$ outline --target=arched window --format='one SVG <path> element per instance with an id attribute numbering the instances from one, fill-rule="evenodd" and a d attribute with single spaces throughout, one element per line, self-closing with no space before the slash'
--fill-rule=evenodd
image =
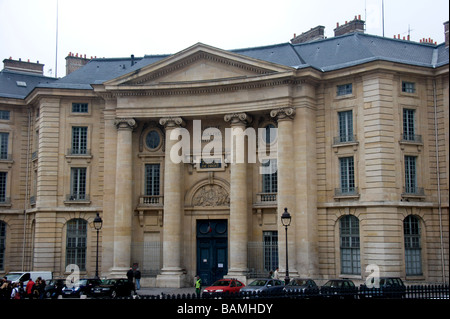
<path id="1" fill-rule="evenodd" d="M 345 215 L 340 220 L 340 241 L 341 263 L 341 274 L 361 274 L 360 255 L 360 247 L 359 226 L 359 222 L 358 218 L 352 215 Z"/>
<path id="2" fill-rule="evenodd" d="M 419 219 L 413 215 L 409 215 L 403 220 L 404 232 L 405 254 L 405 261 L 406 275 L 422 275 L 421 247 L 420 242 L 421 242 L 420 233 L 420 226 Z"/>
<path id="3" fill-rule="evenodd" d="M 4 270 L 5 260 L 6 240 L 6 223 L 2 221 L 0 221 L 0 270 Z"/>
<path id="4" fill-rule="evenodd" d="M 86 270 L 86 253 L 87 231 L 87 221 L 80 219 L 73 219 L 67 222 L 66 259 L 66 265 L 74 264 L 78 265 L 80 270 Z"/>

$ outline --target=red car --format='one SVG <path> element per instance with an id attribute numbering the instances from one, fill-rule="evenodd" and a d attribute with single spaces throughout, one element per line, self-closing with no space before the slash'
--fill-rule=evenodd
<path id="1" fill-rule="evenodd" d="M 239 292 L 241 288 L 245 286 L 243 283 L 236 279 L 220 279 L 215 282 L 210 286 L 205 288 L 203 291 L 205 293 L 234 293 Z"/>

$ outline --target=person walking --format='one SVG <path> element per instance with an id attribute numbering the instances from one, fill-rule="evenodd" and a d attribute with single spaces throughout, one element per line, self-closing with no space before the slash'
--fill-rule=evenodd
<path id="1" fill-rule="evenodd" d="M 140 285 L 141 273 L 139 269 L 140 268 L 137 268 L 134 274 L 134 276 L 136 283 L 136 289 L 139 290 L 140 290 Z"/>
<path id="2" fill-rule="evenodd" d="M 126 275 L 130 283 L 133 283 L 134 273 L 132 268 L 131 266 L 129 270 L 128 270 Z"/>
<path id="3" fill-rule="evenodd" d="M 31 277 L 30 278 L 26 286 L 26 295 L 29 299 L 33 299 L 33 292 L 35 284 Z"/>

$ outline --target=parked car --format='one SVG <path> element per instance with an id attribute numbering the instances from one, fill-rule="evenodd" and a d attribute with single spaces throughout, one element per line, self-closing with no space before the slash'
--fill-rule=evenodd
<path id="1" fill-rule="evenodd" d="M 91 289 L 90 296 L 95 297 L 108 297 L 115 298 L 121 296 L 129 296 L 135 294 L 135 288 L 134 283 L 129 281 L 128 279 L 121 278 L 119 279 L 107 279 L 103 280 L 100 284 L 96 286 Z"/>
<path id="2" fill-rule="evenodd" d="M 324 297 L 328 298 L 351 299 L 356 299 L 358 295 L 358 290 L 352 281 L 348 279 L 333 279 L 328 281 L 322 286 L 320 290 L 320 294 Z"/>
<path id="3" fill-rule="evenodd" d="M 294 278 L 285 286 L 283 290 L 288 293 L 300 293 L 306 295 L 318 295 L 320 290 L 315 281 L 311 279 L 299 278 Z"/>
<path id="4" fill-rule="evenodd" d="M 283 292 L 284 284 L 284 282 L 280 280 L 276 279 L 266 278 L 268 279 L 256 279 L 254 280 L 246 286 L 242 288 L 241 288 L 240 292 L 243 293 L 253 293 L 274 294 L 278 294 Z"/>
<path id="5" fill-rule="evenodd" d="M 62 290 L 65 286 L 65 279 L 51 279 L 46 285 L 44 289 L 45 291 L 45 295 L 44 293 L 45 298 L 58 298 L 59 295 L 62 295 Z"/>
<path id="6" fill-rule="evenodd" d="M 373 298 L 371 297 L 380 298 L 404 298 L 406 291 L 406 287 L 400 277 L 379 277 L 378 287 L 374 286 L 375 287 L 368 288 L 366 284 L 362 284 L 360 288 L 360 297 L 365 298 Z M 372 283 L 375 284 L 375 282 Z"/>
<path id="7" fill-rule="evenodd" d="M 203 291 L 205 293 L 236 293 L 240 291 L 245 285 L 240 281 L 236 279 L 220 279 L 215 282 L 210 286 L 205 288 Z"/>
<path id="8" fill-rule="evenodd" d="M 100 279 L 96 278 L 87 278 L 85 279 L 81 279 L 69 286 L 64 287 L 62 290 L 62 295 L 64 298 L 73 297 L 71 298 L 76 297 L 80 298 L 82 294 L 83 295 L 89 295 L 93 287 L 101 284 L 102 282 Z"/>

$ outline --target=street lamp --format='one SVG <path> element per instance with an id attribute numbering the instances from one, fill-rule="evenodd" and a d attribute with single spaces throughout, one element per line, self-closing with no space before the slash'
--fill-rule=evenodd
<path id="1" fill-rule="evenodd" d="M 285 285 L 287 285 L 288 284 L 290 280 L 289 276 L 288 259 L 288 242 L 287 229 L 291 222 L 291 216 L 287 210 L 287 208 L 285 208 L 283 213 L 281 217 L 281 221 L 283 226 L 285 227 L 286 249 L 286 266 Z"/>
<path id="2" fill-rule="evenodd" d="M 95 278 L 99 279 L 98 269 L 98 265 L 99 247 L 99 232 L 102 227 L 102 224 L 103 222 L 97 211 L 97 214 L 93 222 L 95 230 L 96 228 L 97 234 L 97 246 L 96 261 L 96 265 Z"/>

